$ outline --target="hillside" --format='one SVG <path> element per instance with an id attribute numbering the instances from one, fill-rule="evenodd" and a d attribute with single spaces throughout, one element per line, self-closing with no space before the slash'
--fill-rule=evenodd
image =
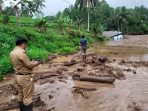
<path id="1" fill-rule="evenodd" d="M 17 26 L 15 22 L 17 22 L 16 21 L 15 17 L 11 16 L 10 19 L 10 23 L 7 25 L 2 24 L 2 16 L 0 16 L 0 59 L 0 75 L 10 73 L 13 71 L 11 63 L 9 59 L 9 54 L 11 50 L 15 47 L 15 41 L 17 37 L 24 37 L 28 39 L 29 41 L 28 53 L 31 59 L 44 60 L 46 60 L 50 54 L 54 53 L 61 54 L 69 54 L 77 52 L 77 51 L 79 47 L 79 40 L 81 35 L 84 34 L 88 37 L 88 41 L 91 43 L 94 42 L 94 39 L 90 37 L 89 38 L 90 34 L 84 31 L 78 31 L 76 27 L 72 27 L 70 30 L 66 28 L 64 28 L 64 34 L 61 34 L 59 30 L 60 30 L 58 26 L 52 21 L 48 21 L 47 26 L 47 30 L 46 34 L 39 33 L 38 29 L 36 28 L 34 24 L 36 23 L 37 19 L 33 19 L 24 17 L 20 18 L 20 26 Z"/>

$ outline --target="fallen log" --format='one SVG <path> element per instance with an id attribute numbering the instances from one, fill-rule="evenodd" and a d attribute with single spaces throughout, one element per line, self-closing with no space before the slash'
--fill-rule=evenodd
<path id="1" fill-rule="evenodd" d="M 40 79 L 51 78 L 49 77 L 56 76 L 60 76 L 60 74 L 55 74 L 57 73 L 53 74 L 44 74 L 37 76 L 32 77 L 34 78 L 34 81 L 36 81 Z"/>
<path id="2" fill-rule="evenodd" d="M 115 81 L 115 77 L 96 77 L 90 76 L 86 75 L 88 76 L 80 76 L 80 79 L 78 80 L 83 81 L 87 81 L 94 82 L 107 83 L 113 83 Z"/>
<path id="3" fill-rule="evenodd" d="M 94 82 L 107 83 L 113 83 L 114 82 L 116 78 L 114 77 L 97 77 L 86 75 L 81 75 L 75 74 L 77 75 L 73 75 L 73 79 L 75 80 L 86 81 Z"/>

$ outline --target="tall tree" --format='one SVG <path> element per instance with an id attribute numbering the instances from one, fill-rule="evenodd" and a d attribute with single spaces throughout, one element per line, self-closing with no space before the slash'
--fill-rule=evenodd
<path id="1" fill-rule="evenodd" d="M 86 9 L 87 7 L 88 13 L 88 24 L 87 31 L 90 31 L 90 9 L 94 8 L 93 7 L 98 5 L 99 4 L 99 0 L 76 0 L 75 5 L 76 8 L 82 9 Z"/>
<path id="2" fill-rule="evenodd" d="M 12 3 L 13 5 L 10 10 L 8 14 L 7 15 L 7 16 L 11 15 L 11 13 L 15 12 L 16 17 L 17 21 L 17 24 L 19 24 L 19 20 L 21 15 L 26 15 L 32 17 L 34 13 L 41 13 L 44 6 L 45 8 L 45 5 L 43 3 L 46 1 L 44 0 L 31 0 L 33 1 L 29 0 L 13 0 L 13 1 L 17 1 L 15 5 L 13 2 Z"/>
<path id="3" fill-rule="evenodd" d="M 0 0 L 0 14 L 2 11 L 3 0 Z"/>

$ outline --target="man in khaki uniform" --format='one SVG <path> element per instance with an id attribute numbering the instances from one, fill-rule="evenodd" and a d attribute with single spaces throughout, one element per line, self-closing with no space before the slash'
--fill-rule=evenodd
<path id="1" fill-rule="evenodd" d="M 39 65 L 39 62 L 37 61 L 33 61 L 35 62 L 30 61 L 27 55 L 25 50 L 27 46 L 27 42 L 28 42 L 26 39 L 22 38 L 16 40 L 16 46 L 12 52 L 10 53 L 10 57 L 12 61 L 14 68 L 16 76 L 15 75 L 16 79 L 16 83 L 18 84 L 19 88 L 19 103 L 20 111 L 33 111 L 32 103 L 32 99 L 33 95 L 34 87 L 33 79 L 31 77 L 32 69 L 38 65 Z"/>

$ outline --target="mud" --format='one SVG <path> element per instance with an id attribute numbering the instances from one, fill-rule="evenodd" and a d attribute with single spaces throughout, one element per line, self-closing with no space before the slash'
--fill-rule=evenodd
<path id="1" fill-rule="evenodd" d="M 120 41 L 113 41 L 108 44 L 102 45 L 95 44 L 94 48 L 90 49 L 90 51 L 94 51 L 96 54 L 91 54 L 87 56 L 87 61 L 83 62 L 78 54 L 66 56 L 59 57 L 56 55 L 51 55 L 49 58 L 51 63 L 41 65 L 34 70 L 35 72 L 39 72 L 47 70 L 47 72 L 34 74 L 35 83 L 34 106 L 34 111 L 148 111 L 148 75 L 148 35 L 144 36 L 127 36 L 127 39 Z M 10 104 L 10 103 L 14 104 L 11 111 L 19 111 L 17 108 L 17 86 L 14 82 L 14 76 L 5 77 L 5 80 L 1 82 L 0 89 L 0 111 L 3 111 L 1 107 L 5 104 L 6 110 Z M 71 77 L 74 75 L 88 75 L 94 77 L 115 77 L 116 81 L 112 84 L 106 84 L 100 83 L 75 80 Z M 74 64 L 71 63 L 71 60 L 75 60 Z M 64 64 L 68 64 L 68 66 L 64 66 Z"/>

